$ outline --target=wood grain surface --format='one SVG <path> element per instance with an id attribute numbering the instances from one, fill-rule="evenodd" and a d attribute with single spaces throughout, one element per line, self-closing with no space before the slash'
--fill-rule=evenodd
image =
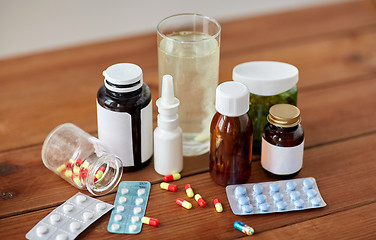
<path id="1" fill-rule="evenodd" d="M 220 82 L 231 80 L 233 67 L 242 62 L 260 60 L 270 60 L 287 62 L 299 67 L 298 100 L 305 136 L 304 166 L 297 177 L 315 177 L 327 206 L 319 209 L 283 213 L 243 216 L 236 216 L 231 212 L 224 188 L 213 183 L 208 172 L 208 154 L 184 158 L 183 178 L 175 183 L 180 187 L 177 193 L 167 192 L 158 187 L 163 178 L 155 172 L 152 163 L 140 171 L 124 174 L 122 180 L 148 180 L 152 185 L 146 216 L 157 218 L 162 223 L 156 228 L 145 225 L 139 235 L 118 235 L 107 232 L 107 226 L 110 215 L 106 214 L 79 235 L 78 239 L 113 239 L 121 237 L 129 239 L 231 239 L 244 238 L 244 234 L 233 228 L 233 223 L 238 220 L 252 226 L 256 231 L 252 238 L 263 239 L 376 239 L 376 62 L 376 4 L 371 0 L 349 2 L 221 23 L 222 29 L 220 71 Z M 112 64 L 120 62 L 132 62 L 142 67 L 145 82 L 151 89 L 154 103 L 158 94 L 156 33 L 15 58 L 0 60 L 0 193 L 0 231 L 3 239 L 24 239 L 27 232 L 48 213 L 79 191 L 43 166 L 41 159 L 41 149 L 44 138 L 57 125 L 67 122 L 72 122 L 94 136 L 97 132 L 96 119 L 96 92 L 103 82 L 102 71 Z M 207 207 L 201 208 L 193 201 L 193 209 L 187 211 L 174 203 L 177 197 L 185 198 L 184 187 L 187 182 L 191 184 L 196 192 L 201 194 L 208 203 Z M 250 182 L 274 181 L 261 169 L 260 156 L 254 155 Z M 216 213 L 213 204 L 213 198 L 220 198 L 224 208 L 224 213 Z M 116 188 L 112 193 L 98 198 L 109 203 L 114 203 Z M 156 126 L 156 108 L 153 104 L 154 122 Z"/>

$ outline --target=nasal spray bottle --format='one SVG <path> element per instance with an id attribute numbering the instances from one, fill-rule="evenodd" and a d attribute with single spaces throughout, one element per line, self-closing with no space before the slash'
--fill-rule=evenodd
<path id="1" fill-rule="evenodd" d="M 171 75 L 164 75 L 162 81 L 162 90 L 161 97 L 156 102 L 159 114 L 157 119 L 158 125 L 154 132 L 154 167 L 156 172 L 162 175 L 166 175 L 181 172 L 183 167 L 182 142 L 182 130 L 179 126 L 178 115 L 177 113 L 180 102 L 174 95 L 173 80 Z"/>

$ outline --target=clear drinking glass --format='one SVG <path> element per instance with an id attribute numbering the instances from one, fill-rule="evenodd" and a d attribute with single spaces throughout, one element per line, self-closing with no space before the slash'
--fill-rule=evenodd
<path id="1" fill-rule="evenodd" d="M 183 131 L 183 156 L 193 156 L 205 153 L 209 150 L 210 126 L 211 120 L 215 112 L 215 93 L 218 82 L 220 38 L 221 27 L 215 19 L 198 14 L 178 14 L 163 19 L 157 26 L 158 60 L 159 78 L 159 95 L 161 95 L 162 77 L 166 74 L 173 75 L 175 95 L 180 101 L 179 112 L 179 124 Z"/>
<path id="2" fill-rule="evenodd" d="M 55 128 L 45 139 L 42 149 L 42 160 L 45 166 L 74 186 L 80 189 L 87 190 L 94 195 L 103 195 L 108 193 L 115 188 L 121 179 L 122 173 L 122 163 L 118 157 L 109 153 L 98 139 L 90 135 L 75 125 L 70 123 L 65 123 Z"/>

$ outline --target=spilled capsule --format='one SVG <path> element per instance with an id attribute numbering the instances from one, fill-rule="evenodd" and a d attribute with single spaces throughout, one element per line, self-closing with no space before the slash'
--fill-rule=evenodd
<path id="1" fill-rule="evenodd" d="M 164 176 L 164 178 L 163 178 L 165 182 L 169 182 L 177 180 L 179 180 L 181 177 L 180 173 L 175 173 L 168 175 Z"/>
<path id="2" fill-rule="evenodd" d="M 177 198 L 176 201 L 177 204 L 187 209 L 191 209 L 192 208 L 192 204 L 191 203 L 180 198 Z"/>
<path id="3" fill-rule="evenodd" d="M 219 199 L 217 198 L 218 199 L 214 199 L 214 205 L 217 212 L 219 213 L 223 211 L 223 207 Z"/>
<path id="4" fill-rule="evenodd" d="M 186 184 L 185 187 L 186 192 L 187 196 L 191 198 L 194 197 L 194 193 L 192 188 L 190 184 Z"/>
<path id="5" fill-rule="evenodd" d="M 164 182 L 163 181 L 160 185 L 161 188 L 167 190 L 175 192 L 178 190 L 177 186 L 175 185 Z"/>

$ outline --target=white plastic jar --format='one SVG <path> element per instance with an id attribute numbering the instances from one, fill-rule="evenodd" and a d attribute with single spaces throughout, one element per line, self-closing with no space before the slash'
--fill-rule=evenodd
<path id="1" fill-rule="evenodd" d="M 283 62 L 267 61 L 255 61 L 240 64 L 234 67 L 233 72 L 233 80 L 245 84 L 248 88 L 250 92 L 250 107 L 248 113 L 252 120 L 254 133 L 253 140 L 253 152 L 259 154 L 261 153 L 261 141 L 264 128 L 267 123 L 267 117 L 270 107 L 276 104 L 290 104 L 296 106 L 297 104 L 297 89 L 296 85 L 299 79 L 298 70 L 295 66 Z"/>

